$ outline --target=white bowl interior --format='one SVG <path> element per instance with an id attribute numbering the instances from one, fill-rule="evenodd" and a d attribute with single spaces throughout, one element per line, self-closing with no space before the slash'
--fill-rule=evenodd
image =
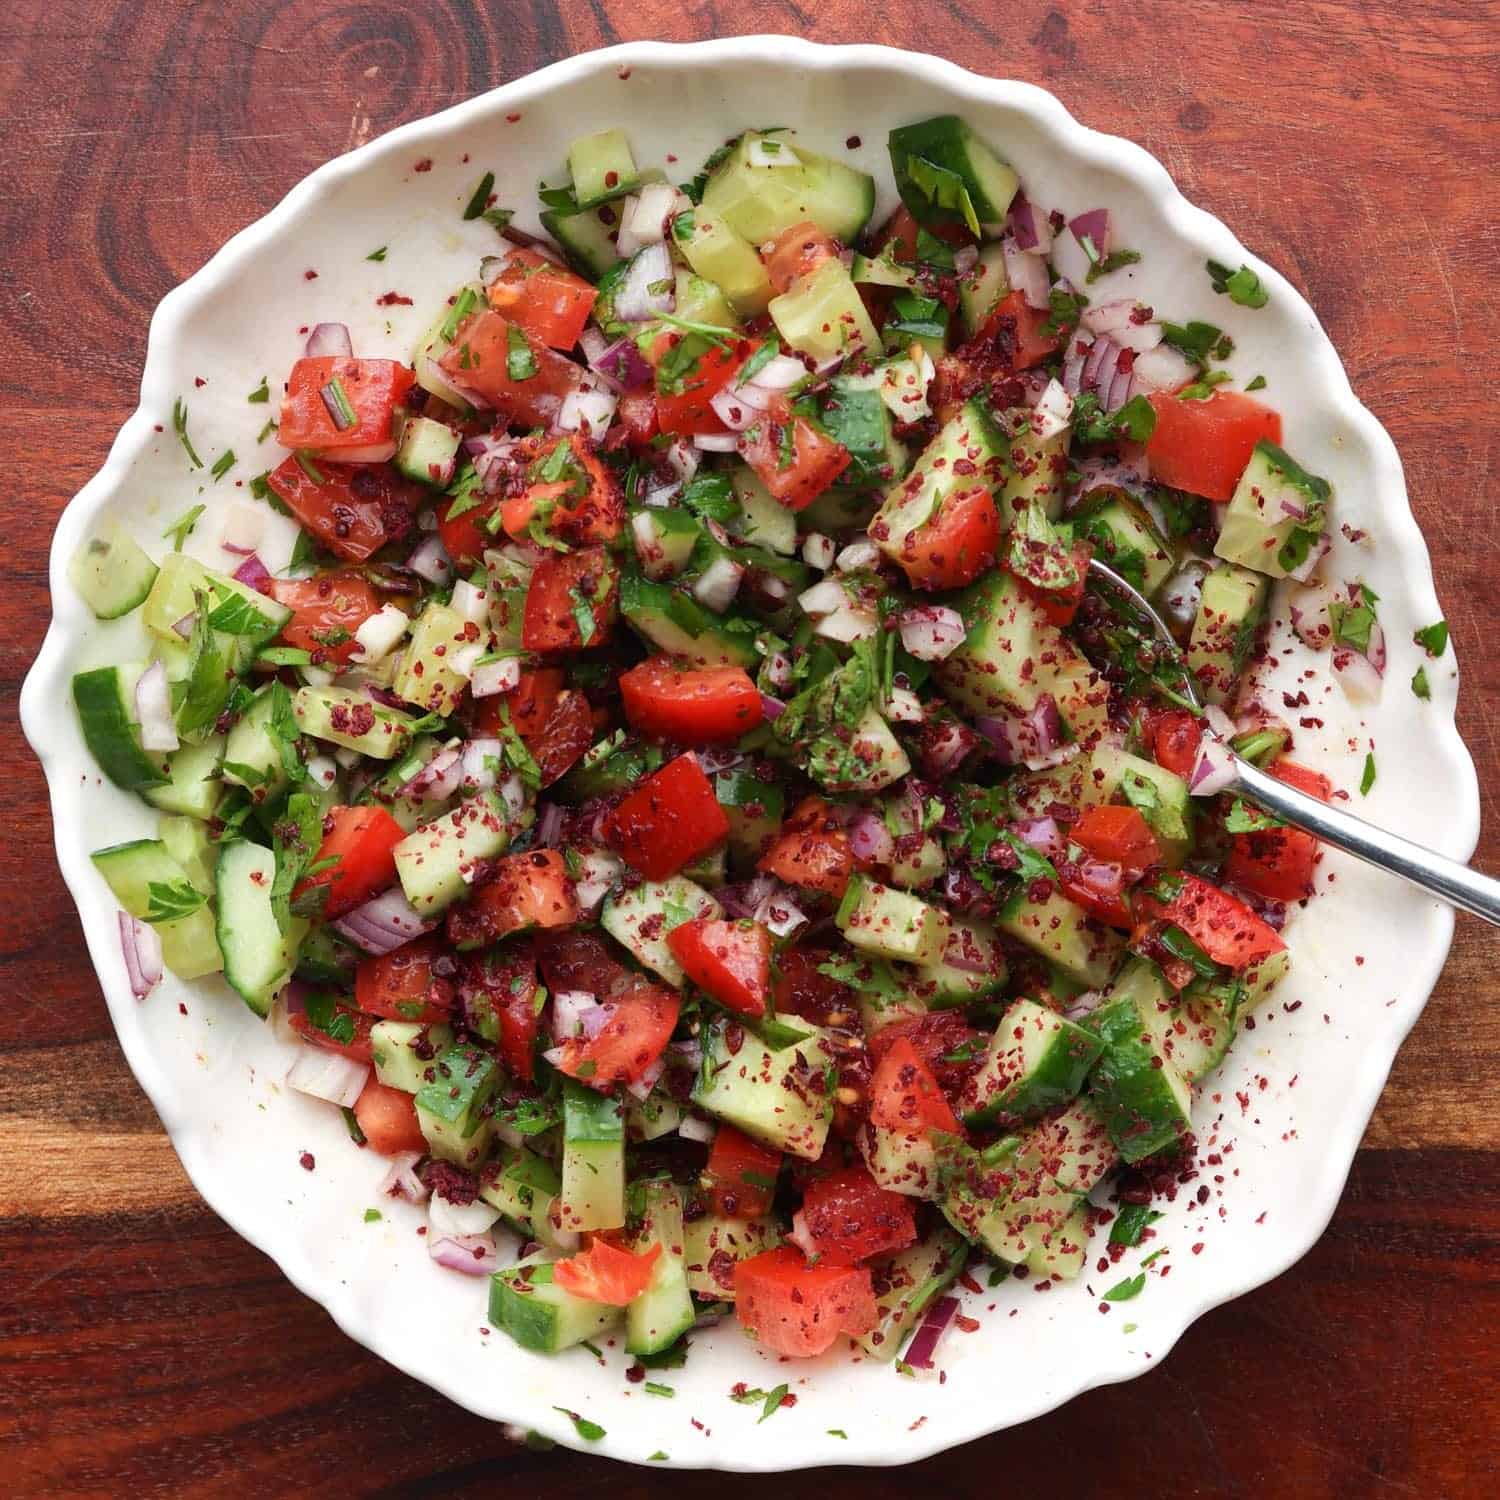
<path id="1" fill-rule="evenodd" d="M 1131 289 L 1166 316 L 1209 318 L 1234 334 L 1237 383 L 1262 372 L 1294 455 L 1334 483 L 1338 519 L 1369 534 L 1363 545 L 1339 536 L 1328 575 L 1365 578 L 1377 589 L 1393 659 L 1381 702 L 1357 716 L 1283 627 L 1266 700 L 1306 690 L 1297 758 L 1325 768 L 1371 818 L 1466 858 L 1479 828 L 1474 770 L 1452 723 L 1456 672 L 1432 670 L 1433 702 L 1418 704 L 1405 686 L 1420 657 L 1410 632 L 1441 616 L 1391 441 L 1357 401 L 1313 313 L 1284 279 L 1248 255 L 1224 227 L 1180 198 L 1161 167 L 1137 147 L 1081 128 L 1050 95 L 1027 85 L 983 80 L 940 61 L 878 48 L 824 48 L 774 37 L 687 46 L 639 44 L 576 58 L 386 137 L 319 171 L 164 302 L 153 322 L 141 403 L 101 471 L 61 518 L 51 563 L 55 619 L 23 697 L 24 723 L 50 777 L 58 849 L 123 1046 L 203 1196 L 363 1344 L 477 1412 L 623 1459 L 756 1470 L 839 1462 L 902 1463 L 1041 1413 L 1084 1389 L 1149 1369 L 1198 1314 L 1273 1277 L 1310 1247 L 1330 1215 L 1396 1048 L 1420 1011 L 1448 951 L 1452 914 L 1337 855 L 1326 858 L 1319 899 L 1288 926 L 1296 971 L 1199 1103 L 1200 1143 L 1220 1154 L 1169 1206 L 1151 1248 L 1169 1247 L 1138 1299 L 1101 1312 L 1100 1294 L 1135 1268 L 1141 1254 L 1043 1294 L 1017 1280 L 965 1300 L 983 1328 L 947 1337 L 943 1386 L 844 1356 L 779 1365 L 728 1328 L 697 1335 L 688 1365 L 665 1376 L 677 1397 L 657 1399 L 626 1383 L 622 1350 L 534 1357 L 484 1327 L 485 1284 L 433 1268 L 417 1230 L 423 1213 L 375 1195 L 384 1163 L 352 1147 L 337 1113 L 281 1087 L 288 1055 L 222 984 L 166 984 L 139 1006 L 125 985 L 110 895 L 87 861 L 89 849 L 149 831 L 153 813 L 98 777 L 69 708 L 68 676 L 143 649 L 136 623 L 98 624 L 65 583 L 66 560 L 105 515 L 126 524 L 153 551 L 168 520 L 201 499 L 212 507 L 282 456 L 256 436 L 270 408 L 245 401 L 264 375 L 275 390 L 314 321 L 348 322 L 358 352 L 406 357 L 441 305 L 495 243 L 492 229 L 458 215 L 482 171 L 494 169 L 498 198 L 534 228 L 538 178 L 558 179 L 572 137 L 622 124 L 640 159 L 686 178 L 723 138 L 749 125 L 790 125 L 813 148 L 847 154 L 881 182 L 881 212 L 894 202 L 884 142 L 891 125 L 950 109 L 961 114 L 1015 163 L 1033 199 L 1071 212 L 1106 203 L 1115 213 L 1118 242 L 1143 251 Z M 1266 309 L 1251 312 L 1211 293 L 1204 258 L 1253 263 L 1273 294 Z M 207 464 L 231 446 L 240 459 L 222 482 L 190 468 L 170 424 L 175 399 L 188 403 L 190 435 Z M 735 1381 L 768 1388 L 787 1380 L 800 1399 L 761 1430 L 758 1409 L 727 1400 Z M 583 1413 L 608 1434 L 584 1445 L 558 1406 Z M 279 520 L 263 552 L 273 567 L 283 561 L 293 530 Z M 1375 748 L 1380 776 L 1368 800 L 1356 791 L 1366 750 Z M 188 550 L 222 561 L 206 520 Z M 393 290 L 414 305 L 377 306 Z"/>

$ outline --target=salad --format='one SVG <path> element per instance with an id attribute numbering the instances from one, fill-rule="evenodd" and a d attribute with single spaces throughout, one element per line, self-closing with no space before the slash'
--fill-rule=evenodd
<path id="1" fill-rule="evenodd" d="M 343 325 L 320 323 L 280 383 L 258 389 L 285 455 L 240 502 L 188 513 L 157 558 L 121 532 L 90 538 L 71 575 L 97 616 L 142 626 L 136 657 L 74 678 L 80 726 L 104 774 L 161 811 L 159 833 L 92 856 L 115 896 L 132 989 L 215 974 L 297 1046 L 286 1083 L 343 1111 L 355 1144 L 390 1159 L 384 1191 L 426 1205 L 425 1244 L 441 1266 L 485 1280 L 490 1323 L 528 1349 L 551 1352 L 617 1334 L 632 1357 L 671 1360 L 692 1328 L 729 1317 L 776 1356 L 814 1356 L 852 1339 L 864 1357 L 930 1368 L 970 1262 L 1035 1280 L 1078 1277 L 1101 1224 L 1115 1246 L 1140 1242 L 1152 1200 L 1192 1158 L 1194 1097 L 1288 965 L 1282 918 L 1312 892 L 1315 841 L 1226 796 L 1223 743 L 1325 798 L 1331 785 L 1286 756 L 1292 732 L 1244 688 L 1274 580 L 1308 581 L 1327 548 L 1329 486 L 1283 451 L 1278 411 L 1228 380 L 1232 340 L 1208 321 L 1173 322 L 1132 294 L 1138 260 L 1103 206 L 1067 215 L 1027 196 L 1014 171 L 958 117 L 894 129 L 888 151 L 901 206 L 877 224 L 875 180 L 780 129 L 744 131 L 682 185 L 638 163 L 618 129 L 573 143 L 567 185 L 541 189 L 543 239 L 514 228 L 485 176 L 464 213 L 500 238 L 405 358 L 355 350 Z M 1377 682 L 1384 651 L 1370 591 L 1311 584 L 1298 594 L 1297 628 L 1358 696 Z M 1158 603 L 1180 637 L 1172 652 L 1089 570 L 1098 557 Z M 293 562 L 274 576 L 256 552 L 272 508 L 300 526 Z M 1208 264 L 1206 288 L 1252 309 L 1267 299 L 1254 271 Z M 187 461 L 199 465 L 181 405 L 175 423 Z"/>

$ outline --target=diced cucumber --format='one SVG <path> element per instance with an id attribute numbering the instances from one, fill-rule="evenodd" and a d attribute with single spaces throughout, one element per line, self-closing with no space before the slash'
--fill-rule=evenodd
<path id="1" fill-rule="evenodd" d="M 798 545 L 796 516 L 772 496 L 753 469 L 744 464 L 736 464 L 731 476 L 731 483 L 741 510 L 741 518 L 729 528 L 744 542 L 762 547 L 784 556 L 795 556 Z"/>
<path id="2" fill-rule="evenodd" d="M 557 1167 L 541 1156 L 525 1148 L 502 1144 L 498 1148 L 498 1157 L 486 1165 L 481 1174 L 480 1196 L 499 1211 L 518 1232 L 552 1248 L 562 1248 L 558 1225 L 555 1221 L 556 1202 L 561 1192 L 561 1180 Z M 571 1244 L 577 1243 L 570 1233 L 561 1237 Z"/>
<path id="3" fill-rule="evenodd" d="M 217 734 L 199 744 L 185 744 L 168 758 L 166 765 L 167 781 L 141 790 L 145 799 L 162 810 L 204 820 L 211 818 L 223 794 L 223 782 L 220 775 L 220 768 L 226 752 L 226 738 Z"/>
<path id="4" fill-rule="evenodd" d="M 625 1139 L 623 1110 L 617 1100 L 569 1079 L 563 1084 L 563 1148 L 560 1195 L 557 1206 L 560 1228 L 576 1232 L 617 1228 L 625 1223 Z"/>
<path id="5" fill-rule="evenodd" d="M 703 194 L 702 207 L 722 220 L 756 248 L 800 222 L 809 221 L 844 244 L 852 244 L 872 214 L 875 202 L 874 181 L 869 175 L 794 144 L 782 133 L 745 132 L 729 155 L 712 173 Z"/>
<path id="6" fill-rule="evenodd" d="M 410 736 L 411 715 L 373 702 L 366 694 L 350 689 L 304 687 L 297 691 L 292 704 L 294 719 L 301 733 L 379 759 L 388 760 L 402 753 Z"/>
<path id="7" fill-rule="evenodd" d="M 966 1081 L 959 1104 L 967 1124 L 974 1126 L 990 1123 L 996 1116 L 1031 1117 L 1069 1101 L 1079 1092 L 1101 1048 L 1097 1038 L 1064 1017 L 1035 1002 L 1021 998 L 1003 1016 L 978 1071 Z"/>
<path id="8" fill-rule="evenodd" d="M 896 852 L 890 862 L 890 883 L 906 890 L 922 890 L 932 885 L 945 868 L 946 860 L 941 841 L 925 827 L 926 808 L 903 789 L 884 797 L 879 804 L 879 815 L 896 842 Z"/>
<path id="9" fill-rule="evenodd" d="M 992 927 L 984 922 L 950 913 L 948 934 L 941 955 L 921 966 L 913 980 L 913 991 L 931 1008 L 938 1009 L 966 1004 L 1003 988 L 1007 975 L 1006 958 Z"/>
<path id="10" fill-rule="evenodd" d="M 467 687 L 471 669 L 461 669 L 465 656 L 476 655 L 471 648 L 481 639 L 478 627 L 447 605 L 433 603 L 428 605 L 412 627 L 410 639 L 391 688 L 397 697 L 424 710 L 446 716 L 454 713 Z"/>
<path id="11" fill-rule="evenodd" d="M 703 1040 L 704 1061 L 692 1093 L 693 1102 L 708 1113 L 728 1122 L 768 1145 L 807 1160 L 817 1160 L 825 1147 L 833 1113 L 832 1080 L 834 1063 L 820 1031 L 813 1029 L 805 1039 L 775 1050 L 736 1022 L 717 1022 L 706 1031 Z"/>
<path id="12" fill-rule="evenodd" d="M 353 978 L 360 954 L 345 942 L 328 925 L 311 928 L 300 945 L 295 972 L 296 976 L 314 984 L 346 988 Z"/>
<path id="13" fill-rule="evenodd" d="M 882 346 L 893 355 L 907 357 L 888 368 L 888 375 L 900 370 L 900 381 L 888 380 L 895 394 L 888 392 L 887 399 L 893 402 L 892 410 L 900 420 L 916 420 L 929 414 L 926 388 L 931 371 L 925 369 L 913 375 L 912 351 L 915 344 L 934 363 L 946 353 L 950 320 L 949 310 L 941 300 L 916 293 L 901 292 L 893 296 L 882 331 Z"/>
<path id="14" fill-rule="evenodd" d="M 1124 950 L 1124 935 L 1094 923 L 1081 908 L 1052 887 L 1044 901 L 1033 900 L 1028 886 L 1023 884 L 1002 910 L 995 925 L 1059 967 L 1066 974 L 1088 988 L 1101 988 L 1110 978 Z"/>
<path id="15" fill-rule="evenodd" d="M 86 541 L 75 554 L 69 565 L 69 581 L 97 618 L 104 620 L 120 618 L 140 606 L 148 596 L 158 574 L 158 566 L 126 532 L 112 527 Z"/>
<path id="16" fill-rule="evenodd" d="M 1025 1263 L 1034 1274 L 1067 1280 L 1076 1278 L 1083 1270 L 1090 1228 L 1086 1204 L 1079 1195 L 1068 1192 L 1051 1177 L 1024 1177 L 1006 1208 L 1026 1245 Z"/>
<path id="17" fill-rule="evenodd" d="M 413 361 L 417 384 L 452 407 L 462 416 L 470 415 L 472 406 L 465 394 L 452 385 L 438 363 L 452 345 L 459 327 L 471 314 L 487 305 L 484 288 L 475 283 L 463 287 L 452 297 L 432 326 L 419 342 Z"/>
<path id="18" fill-rule="evenodd" d="M 982 226 L 1000 226 L 1020 185 L 1016 172 L 974 134 L 960 117 L 946 114 L 891 130 L 888 145 L 897 187 L 904 204 L 920 222 L 930 226 L 963 223 L 978 237 Z"/>
<path id="19" fill-rule="evenodd" d="M 849 734 L 848 753 L 840 757 L 840 765 L 846 774 L 838 775 L 815 764 L 813 773 L 826 790 L 833 792 L 877 792 L 899 781 L 911 768 L 909 758 L 885 719 L 874 705 L 869 704 Z"/>
<path id="20" fill-rule="evenodd" d="M 717 283 L 682 267 L 678 267 L 675 273 L 675 301 L 676 317 L 738 332 L 741 326 L 739 316 L 726 295 Z"/>
<path id="21" fill-rule="evenodd" d="M 943 1163 L 947 1176 L 945 1193 L 938 1203 L 945 1218 L 961 1234 L 1005 1262 L 1016 1263 L 1026 1260 L 1029 1247 L 1025 1232 L 1025 1215 L 1010 1212 L 1011 1197 L 1023 1177 L 1014 1164 L 1020 1138 L 1010 1135 L 979 1153 L 967 1147 L 946 1152 Z"/>
<path id="22" fill-rule="evenodd" d="M 930 963 L 942 954 L 948 934 L 948 913 L 910 894 L 857 874 L 852 876 L 834 919 L 850 945 L 877 956 L 918 964 Z"/>
<path id="23" fill-rule="evenodd" d="M 1210 703 L 1223 704 L 1232 693 L 1253 648 L 1257 630 L 1263 618 L 1270 588 L 1266 575 L 1232 563 L 1226 563 L 1205 575 L 1187 651 L 1188 667 L 1203 697 Z"/>
<path id="24" fill-rule="evenodd" d="M 621 1321 L 620 1308 L 571 1295 L 553 1282 L 553 1265 L 531 1259 L 513 1267 L 492 1273 L 488 1312 L 489 1324 L 507 1333 L 520 1347 L 542 1353 L 556 1353 L 607 1333 Z"/>
<path id="25" fill-rule="evenodd" d="M 907 1338 L 915 1330 L 926 1308 L 958 1278 L 968 1257 L 968 1246 L 962 1237 L 945 1224 L 937 1224 L 915 1245 L 871 1262 L 876 1295 L 877 1324 L 857 1341 L 867 1352 L 880 1361 L 893 1359 Z"/>
<path id="26" fill-rule="evenodd" d="M 1180 996 L 1169 1013 L 1158 1018 L 1162 1023 L 1157 1033 L 1158 1046 L 1164 1057 L 1173 1064 L 1189 1083 L 1197 1083 L 1219 1066 L 1227 1054 L 1236 1034 L 1235 1013 L 1209 991 L 1189 991 Z"/>
<path id="27" fill-rule="evenodd" d="M 853 257 L 850 269 L 852 280 L 858 285 L 868 285 L 912 291 L 922 291 L 922 282 L 915 263 L 903 263 L 895 260 L 887 253 L 872 257 L 857 253 Z"/>
<path id="28" fill-rule="evenodd" d="M 939 1197 L 942 1192 L 937 1150 L 929 1134 L 924 1131 L 907 1133 L 866 1122 L 859 1130 L 858 1145 L 869 1172 L 881 1187 L 910 1197 L 933 1200 Z"/>
<path id="29" fill-rule="evenodd" d="M 425 415 L 408 418 L 402 428 L 400 440 L 393 462 L 398 470 L 409 478 L 444 490 L 453 479 L 461 436 L 458 430 Z"/>
<path id="30" fill-rule="evenodd" d="M 703 1212 L 684 1224 L 684 1257 L 688 1289 L 698 1296 L 715 1300 L 735 1301 L 733 1265 L 775 1247 L 782 1238 L 775 1218 L 739 1219 Z"/>
<path id="31" fill-rule="evenodd" d="M 1066 1107 L 1038 1121 L 1024 1135 L 1017 1163 L 1027 1170 L 1045 1173 L 1071 1194 L 1086 1195 L 1118 1164 L 1119 1154 L 1092 1095 L 1084 1094 L 1072 1100 Z"/>
<path id="32" fill-rule="evenodd" d="M 848 271 L 838 259 L 832 257 L 793 284 L 789 290 L 771 299 L 766 308 L 787 346 L 820 362 L 842 355 L 855 356 L 864 350 L 877 355 L 881 348 L 880 338 Z"/>
<path id="33" fill-rule="evenodd" d="M 966 331 L 971 338 L 977 336 L 998 304 L 1010 291 L 1003 248 L 998 242 L 982 247 L 972 269 L 959 280 L 960 307 Z"/>
<path id="34" fill-rule="evenodd" d="M 230 730 L 223 752 L 224 780 L 252 791 L 255 800 L 262 802 L 274 801 L 288 782 L 283 752 L 288 731 L 294 736 L 297 728 L 291 694 L 283 683 L 274 679 L 261 689 Z"/>
<path id="35" fill-rule="evenodd" d="M 244 841 L 222 846 L 216 868 L 217 933 L 226 979 L 257 1015 L 267 1015 L 274 996 L 292 974 L 300 941 L 308 926 L 304 920 L 293 918 L 284 932 L 278 923 L 271 899 L 277 864 L 272 850 Z"/>
<path id="36" fill-rule="evenodd" d="M 1222 513 L 1221 526 L 1214 550 L 1218 557 L 1279 579 L 1303 562 L 1324 525 L 1332 488 L 1325 479 L 1307 472 L 1278 445 L 1262 439 L 1257 445 L 1229 503 Z"/>
<path id="37" fill-rule="evenodd" d="M 1016 516 L 1033 504 L 1039 504 L 1050 521 L 1056 521 L 1061 514 L 1070 464 L 1068 452 L 1070 428 L 1045 436 L 1039 435 L 1030 409 L 1016 408 L 1004 412 L 998 419 L 1004 435 L 1010 473 L 996 497 L 1002 527 L 1009 530 Z"/>
<path id="38" fill-rule="evenodd" d="M 846 482 L 861 485 L 888 485 L 899 479 L 907 464 L 907 447 L 894 438 L 891 412 L 877 385 L 871 384 L 871 377 L 836 376 L 821 403 L 820 414 L 824 428 L 850 452 L 851 463 L 844 476 Z M 925 410 L 906 414 L 912 421 L 926 414 Z M 792 520 L 791 513 L 782 508 L 782 513 Z"/>
<path id="39" fill-rule="evenodd" d="M 647 643 L 694 666 L 754 666 L 758 660 L 753 641 L 760 628 L 747 621 L 747 629 L 732 631 L 726 627 L 739 623 L 733 617 L 721 618 L 711 614 L 687 594 L 627 571 L 621 582 L 620 612 Z"/>
<path id="40" fill-rule="evenodd" d="M 1152 762 L 1107 744 L 1098 744 L 1093 752 L 1092 765 L 1097 787 L 1106 801 L 1121 798 L 1139 809 L 1155 837 L 1168 865 L 1174 868 L 1180 865 L 1192 846 L 1192 808 L 1188 785 L 1181 777 Z"/>
<path id="41" fill-rule="evenodd" d="M 565 257 L 575 270 L 590 280 L 597 280 L 611 270 L 620 260 L 614 237 L 618 216 L 611 211 L 614 221 L 608 223 L 598 208 L 569 211 L 548 208 L 539 214 L 542 225 L 562 249 Z"/>
<path id="42" fill-rule="evenodd" d="M 594 208 L 600 204 L 629 194 L 640 180 L 631 149 L 623 131 L 616 128 L 602 131 L 574 140 L 569 147 L 568 160 L 575 201 L 580 209 Z"/>
<path id="43" fill-rule="evenodd" d="M 503 1078 L 493 1053 L 466 1043 L 454 1043 L 432 1063 L 434 1077 L 415 1093 L 417 1119 L 432 1155 L 471 1169 L 483 1160 L 488 1151 L 493 1133 L 493 1120 L 486 1109 Z"/>
<path id="44" fill-rule="evenodd" d="M 631 1099 L 627 1107 L 626 1116 L 627 1140 L 633 1143 L 657 1140 L 676 1131 L 683 1117 L 683 1110 L 676 1100 L 658 1088 L 643 1100 Z"/>
<path id="45" fill-rule="evenodd" d="M 631 527 L 632 543 L 642 572 L 648 579 L 659 582 L 673 578 L 683 572 L 704 532 L 699 519 L 687 510 L 643 506 L 632 518 Z"/>
<path id="46" fill-rule="evenodd" d="M 212 908 L 203 903 L 184 916 L 164 921 L 162 913 L 187 907 L 204 895 L 161 840 L 139 840 L 95 851 L 90 858 L 128 915 L 152 923 L 160 939 L 164 964 L 181 979 L 194 979 L 224 968 L 216 938 Z"/>
<path id="47" fill-rule="evenodd" d="M 217 845 L 212 842 L 203 823 L 191 815 L 166 816 L 160 820 L 159 837 L 166 850 L 183 869 L 194 888 L 211 899 L 215 890 L 215 867 L 217 860 Z"/>
<path id="48" fill-rule="evenodd" d="M 1270 994 L 1291 969 L 1290 950 L 1283 949 L 1266 957 L 1240 975 L 1243 991 L 1240 1005 L 1236 1013 L 1237 1017 L 1248 1014 Z"/>
<path id="49" fill-rule="evenodd" d="M 112 782 L 130 791 L 163 784 L 168 780 L 166 755 L 142 749 L 135 703 L 136 686 L 146 666 L 134 663 L 98 668 L 75 675 L 72 681 L 73 696 L 85 742 L 97 765 Z"/>
<path id="50" fill-rule="evenodd" d="M 686 981 L 686 974 L 666 943 L 667 932 L 683 921 L 699 918 L 720 918 L 723 908 L 707 891 L 683 876 L 675 876 L 661 882 L 644 881 L 635 887 L 616 890 L 605 902 L 599 924 L 635 957 L 642 966 L 655 972 L 670 985 L 680 988 Z"/>
<path id="51" fill-rule="evenodd" d="M 452 1027 L 443 1024 L 384 1019 L 375 1023 L 371 1030 L 372 1057 L 377 1079 L 382 1085 L 415 1094 L 436 1078 L 436 1059 L 450 1048 L 454 1039 Z"/>
<path id="52" fill-rule="evenodd" d="M 701 205 L 676 216 L 672 223 L 672 242 L 696 274 L 719 287 L 739 314 L 753 318 L 764 313 L 772 294 L 769 278 L 756 248 L 739 234 L 722 218 L 715 216 Z"/>
<path id="53" fill-rule="evenodd" d="M 1117 487 L 1103 486 L 1093 489 L 1069 518 L 1071 535 L 1093 541 L 1098 556 L 1148 596 L 1154 594 L 1173 573 L 1178 563 L 1171 543 L 1162 536 L 1149 512 L 1132 496 Z"/>
<path id="54" fill-rule="evenodd" d="M 684 1209 L 678 1189 L 669 1181 L 654 1181 L 643 1184 L 644 1206 L 642 1234 L 635 1247 L 638 1253 L 658 1244 L 662 1248 L 653 1268 L 651 1284 L 626 1308 L 626 1349 L 634 1355 L 653 1355 L 669 1347 L 694 1324 L 696 1316 L 685 1267 Z"/>
<path id="55" fill-rule="evenodd" d="M 195 558 L 176 551 L 165 556 L 144 603 L 142 621 L 148 630 L 170 644 L 180 646 L 183 640 L 174 627 L 180 621 L 196 612 L 198 594 L 208 595 L 211 611 L 223 610 L 222 619 L 234 616 L 232 623 L 241 628 L 231 631 L 216 624 L 215 631 L 243 645 L 232 665 L 241 665 L 257 647 L 274 637 L 292 617 L 292 610 L 229 576 L 209 569 Z"/>
<path id="56" fill-rule="evenodd" d="M 715 780 L 715 795 L 729 822 L 729 849 L 732 860 L 741 868 L 753 867 L 768 840 L 780 830 L 784 812 L 784 793 L 780 783 L 755 775 L 753 767 L 742 767 L 719 774 Z"/>
<path id="57" fill-rule="evenodd" d="M 495 792 L 483 792 L 465 801 L 448 814 L 418 828 L 394 847 L 396 869 L 406 898 L 417 912 L 425 917 L 440 912 L 468 890 L 480 862 L 502 854 L 510 842 L 511 828 L 505 803 Z"/>

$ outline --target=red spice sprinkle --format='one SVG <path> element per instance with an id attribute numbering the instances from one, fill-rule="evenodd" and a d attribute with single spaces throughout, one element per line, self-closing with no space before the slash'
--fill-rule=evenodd
<path id="1" fill-rule="evenodd" d="M 522 117 L 521 113 L 508 113 L 505 117 L 507 123 L 516 123 L 520 121 Z"/>
<path id="2" fill-rule="evenodd" d="M 1204 1247 L 1204 1242 L 1199 1242 L 1194 1244 L 1191 1247 L 1192 1254 L 1197 1255 L 1201 1253 Z"/>
<path id="3" fill-rule="evenodd" d="M 413 305 L 413 300 L 393 290 L 386 293 L 376 299 L 376 306 L 382 306 Z"/>
<path id="4" fill-rule="evenodd" d="M 423 158 L 414 164 L 413 170 L 418 173 L 424 173 L 428 172 L 432 169 L 433 163 L 432 159 L 430 158 Z"/>
<path id="5" fill-rule="evenodd" d="M 310 281 L 318 278 L 318 272 L 311 268 L 304 271 L 304 279 Z"/>
<path id="6" fill-rule="evenodd" d="M 186 1005 L 180 1001 L 178 1008 L 181 1015 L 186 1016 L 188 1015 L 188 1011 Z"/>
<path id="7" fill-rule="evenodd" d="M 856 134 L 848 137 L 845 144 L 847 149 L 852 150 L 858 149 L 862 143 L 861 137 Z"/>
<path id="8" fill-rule="evenodd" d="M 1254 1222 L 1259 1225 L 1264 1223 L 1267 1215 L 1265 1210 L 1256 1219 Z"/>
<path id="9" fill-rule="evenodd" d="M 623 66 L 618 69 L 617 76 L 622 81 L 628 80 L 631 76 L 632 70 L 629 66 Z"/>
<path id="10" fill-rule="evenodd" d="M 196 388 L 202 388 L 207 382 L 201 377 L 194 377 L 194 383 Z"/>
<path id="11" fill-rule="evenodd" d="M 300 1156 L 299 1163 L 304 1170 L 310 1172 L 315 1169 L 315 1159 L 312 1153 L 304 1151 Z"/>
<path id="12" fill-rule="evenodd" d="M 619 180 L 618 173 L 612 169 L 606 172 L 604 181 L 607 188 L 613 188 L 617 186 Z"/>

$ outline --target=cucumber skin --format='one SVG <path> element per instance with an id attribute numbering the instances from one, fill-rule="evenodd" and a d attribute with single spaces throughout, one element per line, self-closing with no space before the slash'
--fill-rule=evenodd
<path id="1" fill-rule="evenodd" d="M 128 716 L 122 697 L 121 667 L 104 667 L 75 675 L 71 687 L 85 742 L 99 767 L 112 782 L 126 790 L 139 791 L 146 787 L 165 785 L 168 778 L 139 745 L 138 728 Z"/>

